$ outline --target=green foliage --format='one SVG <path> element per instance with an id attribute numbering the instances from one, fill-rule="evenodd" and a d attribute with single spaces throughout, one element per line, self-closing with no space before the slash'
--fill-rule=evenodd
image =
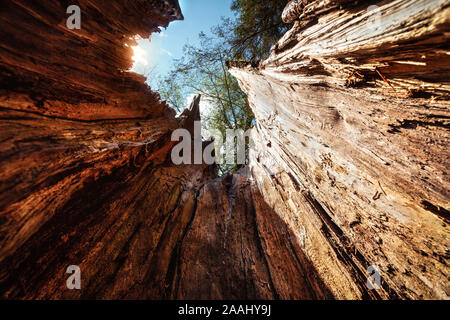
<path id="1" fill-rule="evenodd" d="M 200 33 L 199 38 L 200 42 L 198 46 L 188 45 L 184 46 L 184 56 L 175 62 L 175 67 L 171 75 L 171 80 L 181 85 L 186 90 L 192 93 L 202 93 L 203 106 L 207 106 L 206 110 L 202 110 L 202 123 L 203 127 L 206 131 L 217 130 L 225 138 L 227 129 L 241 129 L 245 131 L 253 126 L 254 117 L 247 103 L 246 96 L 241 90 L 237 82 L 228 71 L 226 65 L 226 61 L 231 58 L 231 52 L 227 47 L 226 39 L 222 36 L 224 33 L 224 26 L 219 26 L 214 29 L 213 36 L 207 36 L 204 32 Z M 228 166 L 223 165 L 219 167 L 223 171 L 236 171 L 241 166 L 235 165 Z"/>
<path id="2" fill-rule="evenodd" d="M 268 54 L 272 45 L 291 27 L 281 21 L 281 16 L 284 9 L 289 0 L 233 0 L 231 8 L 238 16 L 235 23 L 234 31 L 229 42 L 233 48 L 235 59 L 257 60 L 264 59 Z"/>
<path id="3" fill-rule="evenodd" d="M 185 108 L 186 102 L 185 90 L 184 89 L 179 81 L 177 81 L 177 77 L 176 73 L 173 69 L 167 77 L 163 78 L 159 77 L 156 81 L 156 86 L 159 93 L 162 99 L 164 100 L 178 112 L 180 112 Z"/>
<path id="4" fill-rule="evenodd" d="M 158 81 L 157 88 L 163 98 L 177 110 L 181 111 L 186 103 L 186 97 L 195 93 L 201 93 L 203 104 L 208 106 L 207 110 L 202 110 L 202 126 L 208 131 L 217 130 L 226 138 L 226 130 L 230 129 L 248 131 L 254 124 L 254 116 L 249 108 L 246 96 L 241 90 L 237 82 L 227 70 L 226 61 L 239 59 L 250 60 L 262 59 L 269 54 L 270 48 L 286 29 L 281 20 L 281 14 L 287 1 L 273 0 L 267 1 L 245 0 L 234 0 L 231 8 L 237 15 L 236 20 L 223 19 L 219 25 L 214 27 L 210 36 L 203 32 L 199 33 L 199 45 L 185 44 L 183 57 L 174 61 L 174 68 L 167 77 Z M 222 173 L 239 169 L 240 165 L 220 165 Z"/>

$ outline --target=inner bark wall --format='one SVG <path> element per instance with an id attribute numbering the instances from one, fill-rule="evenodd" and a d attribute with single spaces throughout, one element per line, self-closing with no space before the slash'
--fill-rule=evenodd
<path id="1" fill-rule="evenodd" d="M 249 97 L 249 101 L 258 122 L 253 136 L 256 142 L 250 166 L 264 198 L 297 233 L 297 239 L 326 283 L 337 297 L 388 298 L 448 298 L 449 294 L 449 210 L 448 146 L 449 114 L 449 1 L 376 1 L 337 5 L 332 1 L 315 1 L 299 18 L 292 29 L 274 46 L 272 55 L 257 68 L 236 63 L 231 71 Z M 383 289 L 365 292 L 368 266 L 378 266 L 382 276 Z M 367 7 L 374 4 L 378 6 L 377 21 Z"/>
<path id="2" fill-rule="evenodd" d="M 0 46 L 1 155 L 0 164 L 0 294 L 3 299 L 97 299 L 256 298 L 323 298 L 332 296 L 298 246 L 289 240 L 292 232 L 265 203 L 257 189 L 241 174 L 218 178 L 215 166 L 197 165 L 174 166 L 170 160 L 170 152 L 175 143 L 171 141 L 171 133 L 179 127 L 193 131 L 193 120 L 199 120 L 199 98 L 179 117 L 146 86 L 144 77 L 128 72 L 134 35 L 138 34 L 144 37 L 182 16 L 176 1 L 78 1 L 81 11 L 81 30 L 69 30 L 65 27 L 66 3 L 49 1 L 2 1 L 0 23 L 3 42 Z M 69 265 L 78 265 L 81 271 L 81 290 L 69 290 L 65 283 L 70 275 L 65 272 Z"/>

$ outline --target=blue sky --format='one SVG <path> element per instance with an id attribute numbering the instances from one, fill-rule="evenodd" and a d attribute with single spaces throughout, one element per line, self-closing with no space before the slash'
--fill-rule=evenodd
<path id="1" fill-rule="evenodd" d="M 184 44 L 188 43 L 193 44 L 198 43 L 198 34 L 202 31 L 209 33 L 211 28 L 220 23 L 220 17 L 234 17 L 230 9 L 231 0 L 179 0 L 180 5 L 184 16 L 184 21 L 175 21 L 169 24 L 168 29 L 163 29 L 161 33 L 153 35 L 151 41 L 147 40 L 139 40 L 139 46 L 135 50 L 135 64 L 133 71 L 140 73 L 145 74 L 151 71 L 151 75 L 163 75 L 167 74 L 171 67 L 173 58 L 181 58 Z"/>

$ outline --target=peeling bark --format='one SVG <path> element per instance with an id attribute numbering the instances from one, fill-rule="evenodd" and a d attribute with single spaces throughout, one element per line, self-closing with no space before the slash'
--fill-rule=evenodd
<path id="1" fill-rule="evenodd" d="M 305 230 L 301 237 L 306 254 L 337 298 L 449 298 L 448 234 L 448 143 L 449 93 L 448 89 L 450 64 L 448 59 L 449 1 L 375 1 L 352 6 L 333 7 L 317 12 L 306 26 L 299 22 L 280 40 L 270 58 L 263 62 L 259 68 L 245 67 L 231 69 L 247 94 L 258 123 L 254 136 L 257 143 L 253 151 L 251 167 L 264 197 L 294 230 Z M 368 291 L 365 282 L 369 265 L 380 267 L 383 280 L 382 290 Z M 378 27 L 372 27 L 366 7 L 370 4 L 378 4 L 380 14 Z M 263 141 L 271 141 L 270 148 Z"/>

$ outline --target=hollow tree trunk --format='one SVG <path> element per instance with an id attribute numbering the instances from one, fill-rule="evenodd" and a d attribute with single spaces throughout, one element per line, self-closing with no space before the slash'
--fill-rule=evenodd
<path id="1" fill-rule="evenodd" d="M 217 177 L 215 165 L 174 165 L 170 158 L 172 132 L 178 128 L 192 129 L 192 122 L 200 117 L 196 102 L 180 118 L 146 86 L 144 77 L 125 71 L 130 68 L 132 37 L 138 34 L 144 37 L 182 16 L 176 1 L 118 1 L 80 0 L 82 29 L 66 29 L 66 8 L 63 2 L 10 0 L 0 4 L 0 108 L 0 296 L 5 299 L 197 299 L 243 299 L 448 298 L 448 165 L 449 1 L 387 1 L 381 2 L 315 1 L 307 5 L 294 26 L 274 47 L 272 55 L 257 68 L 244 66 L 230 68 L 246 92 L 257 119 L 249 165 L 236 174 Z M 81 290 L 69 290 L 66 285 L 68 265 L 78 265 L 81 270 Z M 368 266 L 378 267 L 383 287 L 373 291 L 367 286 Z M 366 8 L 376 3 L 377 20 Z"/>

